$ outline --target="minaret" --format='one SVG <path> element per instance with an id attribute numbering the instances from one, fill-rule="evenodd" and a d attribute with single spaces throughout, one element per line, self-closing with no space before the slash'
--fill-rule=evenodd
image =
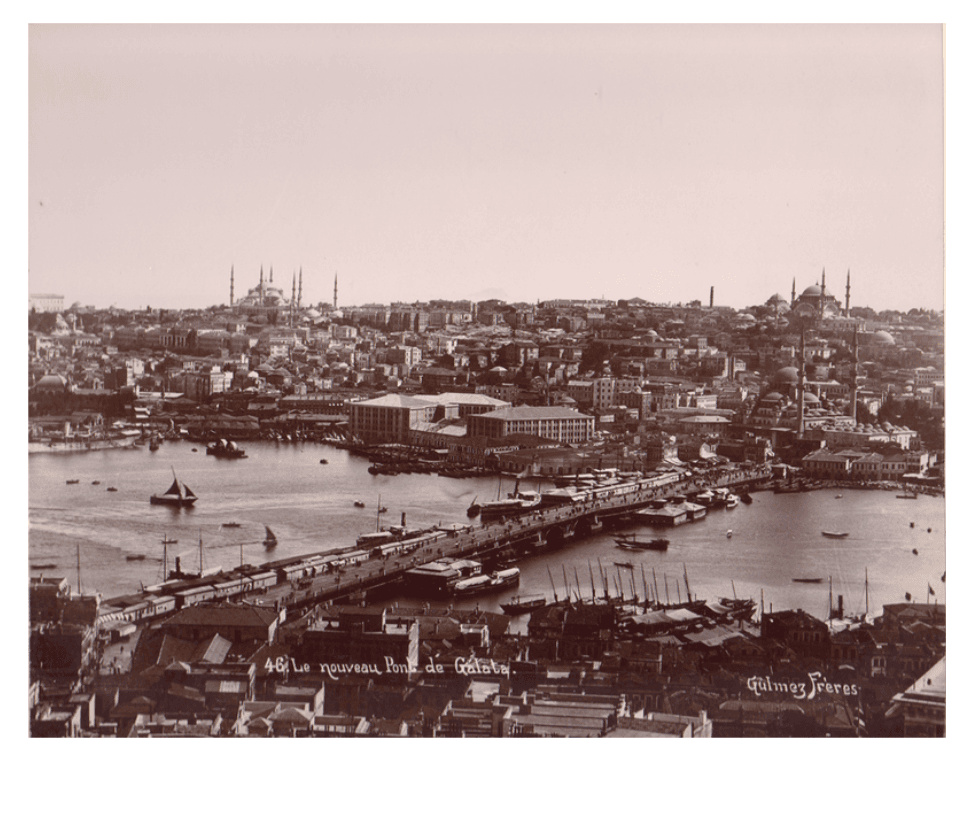
<path id="1" fill-rule="evenodd" d="M 849 318 L 850 304 L 850 294 L 851 290 L 850 275 L 850 269 L 848 269 L 847 276 L 845 299 L 845 316 Z M 855 335 L 856 338 L 856 332 Z"/>
<path id="2" fill-rule="evenodd" d="M 234 269 L 232 265 L 231 266 L 230 294 L 230 306 L 233 306 L 234 302 Z"/>
<path id="3" fill-rule="evenodd" d="M 824 311 L 824 302 L 826 294 L 825 271 L 825 267 L 822 272 L 821 283 L 821 292 L 819 306 L 819 312 L 821 317 L 823 317 Z"/>
<path id="4" fill-rule="evenodd" d="M 797 431 L 797 438 L 802 439 L 804 434 L 804 402 L 805 380 L 805 333 L 801 328 L 800 357 L 798 371 L 798 408 Z"/>
<path id="5" fill-rule="evenodd" d="M 790 305 L 791 309 L 795 303 L 796 297 L 796 289 L 795 276 L 793 280 L 791 292 L 791 301 Z"/>
<path id="6" fill-rule="evenodd" d="M 273 280 L 273 268 L 271 264 L 269 272 L 269 282 L 272 286 Z"/>
<path id="7" fill-rule="evenodd" d="M 297 306 L 299 309 L 301 304 L 302 296 L 302 267 L 300 267 L 299 272 L 298 283 Z"/>
<path id="8" fill-rule="evenodd" d="M 851 387 L 851 416 L 856 426 L 857 422 L 857 390 L 858 368 L 858 329 L 856 324 L 854 328 L 853 347 L 852 382 Z"/>
<path id="9" fill-rule="evenodd" d="M 259 285 L 260 295 L 259 304 L 262 305 L 264 298 L 264 278 L 263 267 L 261 263 L 260 272 L 260 281 Z"/>
<path id="10" fill-rule="evenodd" d="M 292 296 L 290 306 L 290 316 L 291 328 L 294 325 L 295 311 L 297 291 L 296 290 L 297 286 L 296 273 L 293 275 L 292 286 Z"/>
<path id="11" fill-rule="evenodd" d="M 337 310 L 338 296 L 338 279 L 335 273 L 334 283 L 333 306 L 334 309 Z"/>

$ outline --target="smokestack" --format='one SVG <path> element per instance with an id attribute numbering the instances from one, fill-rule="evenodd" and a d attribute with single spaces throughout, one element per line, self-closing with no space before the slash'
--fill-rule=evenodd
<path id="1" fill-rule="evenodd" d="M 711 309 L 714 305 L 714 286 L 710 286 L 710 307 Z"/>

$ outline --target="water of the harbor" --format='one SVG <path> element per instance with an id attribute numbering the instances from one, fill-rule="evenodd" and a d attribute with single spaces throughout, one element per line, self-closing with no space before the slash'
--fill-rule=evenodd
<path id="1" fill-rule="evenodd" d="M 513 481 L 493 478 L 454 479 L 430 475 L 371 476 L 368 461 L 329 446 L 254 441 L 245 443 L 248 459 L 225 460 L 206 455 L 204 444 L 178 440 L 152 452 L 147 448 L 29 456 L 29 564 L 55 565 L 55 569 L 30 569 L 30 575 L 66 576 L 76 589 L 79 552 L 82 589 L 112 598 L 160 581 L 164 537 L 179 543 L 168 547 L 169 566 L 177 555 L 185 571 L 198 571 L 201 539 L 205 569 L 253 564 L 352 545 L 357 536 L 400 521 L 404 511 L 409 528 L 468 521 L 466 509 L 474 499 L 489 500 L 512 489 Z M 499 602 L 516 593 L 566 594 L 565 577 L 573 595 L 591 596 L 591 579 L 600 596 L 605 573 L 612 593 L 644 597 L 646 585 L 663 599 L 685 600 L 685 572 L 693 595 L 703 598 L 737 595 L 763 601 L 766 611 L 797 607 L 825 619 L 832 580 L 834 601 L 842 594 L 846 613 L 859 614 L 865 611 L 865 593 L 872 614 L 884 604 L 913 600 L 945 603 L 945 499 L 923 495 L 916 500 L 897 499 L 894 491 L 843 489 L 790 494 L 754 493 L 753 504 L 711 511 L 704 520 L 672 529 L 638 529 L 646 535 L 666 537 L 672 542 L 667 552 L 621 550 L 608 532 L 568 543 L 558 550 L 517 562 L 522 574 L 519 587 L 459 604 L 499 611 Z M 191 510 L 149 505 L 149 495 L 167 490 L 174 471 L 200 498 Z M 264 526 L 270 526 L 280 543 L 271 553 L 263 549 Z M 849 532 L 845 539 L 823 538 L 822 530 Z M 553 488 L 550 482 L 527 481 L 522 488 Z M 815 584 L 793 582 L 794 578 L 822 580 Z M 379 500 L 388 512 L 378 515 Z"/>

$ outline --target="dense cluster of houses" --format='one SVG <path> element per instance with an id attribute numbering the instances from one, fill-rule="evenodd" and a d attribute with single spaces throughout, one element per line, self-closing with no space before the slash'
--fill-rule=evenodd
<path id="1" fill-rule="evenodd" d="M 536 457 L 570 457 L 570 450 L 615 445 L 620 455 L 669 456 L 673 443 L 692 460 L 706 447 L 733 458 L 763 461 L 775 451 L 788 461 L 829 477 L 884 479 L 941 474 L 941 451 L 944 419 L 943 331 L 941 315 L 919 311 L 903 314 L 837 307 L 813 285 L 788 305 L 779 295 L 744 311 L 692 303 L 682 306 L 656 305 L 640 300 L 549 301 L 532 305 L 480 302 L 301 307 L 262 283 L 234 305 L 187 312 L 99 310 L 77 306 L 56 311 L 56 298 L 38 298 L 29 320 L 29 403 L 32 438 L 52 431 L 80 432 L 124 420 L 235 438 L 294 435 L 318 439 L 336 431 L 366 444 L 395 443 L 448 450 L 451 460 L 480 464 L 489 454 L 545 447 Z"/>
<path id="2" fill-rule="evenodd" d="M 163 736 L 600 737 L 873 736 L 944 735 L 945 606 L 912 603 L 887 606 L 879 619 L 821 621 L 801 611 L 762 612 L 757 622 L 716 600 L 653 608 L 617 601 L 558 602 L 531 613 L 526 632 L 511 633 L 510 617 L 486 612 L 424 607 L 321 606 L 297 617 L 250 605 L 226 603 L 188 608 L 139 629 L 94 630 L 71 618 L 64 581 L 38 579 L 31 584 L 31 614 L 40 624 L 32 644 L 31 727 L 34 736 L 153 737 Z"/>

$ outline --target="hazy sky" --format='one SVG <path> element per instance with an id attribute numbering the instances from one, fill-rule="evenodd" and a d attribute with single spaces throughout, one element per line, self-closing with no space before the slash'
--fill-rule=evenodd
<path id="1" fill-rule="evenodd" d="M 852 275 L 852 303 L 878 309 L 943 308 L 943 75 L 941 26 L 91 26 L 42 25 L 28 29 L 29 290 L 98 306 L 202 307 L 229 301 L 229 269 L 234 266 L 237 298 L 257 283 L 261 265 L 289 295 L 293 273 L 303 268 L 303 302 L 330 301 L 337 273 L 340 304 L 499 297 L 508 301 L 592 297 L 709 302 L 741 307 L 818 282 L 822 270 L 841 299 L 848 268 Z"/>

